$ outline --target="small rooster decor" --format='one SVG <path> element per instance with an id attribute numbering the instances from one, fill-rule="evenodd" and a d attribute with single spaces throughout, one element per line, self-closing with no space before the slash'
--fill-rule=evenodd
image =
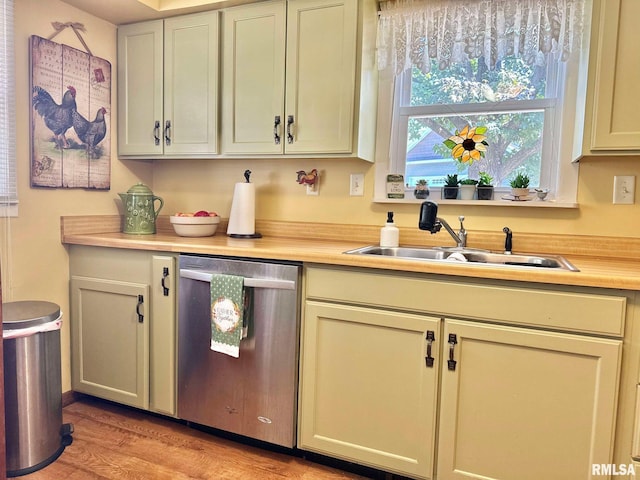
<path id="1" fill-rule="evenodd" d="M 313 186 L 317 183 L 318 177 L 318 173 L 317 169 L 313 169 L 307 174 L 304 170 L 297 171 L 297 182 L 302 185 L 309 185 Z"/>

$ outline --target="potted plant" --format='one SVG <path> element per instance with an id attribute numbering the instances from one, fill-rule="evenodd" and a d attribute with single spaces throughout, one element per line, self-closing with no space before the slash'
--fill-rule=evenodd
<path id="1" fill-rule="evenodd" d="M 478 200 L 492 200 L 493 196 L 494 188 L 492 184 L 493 178 L 486 172 L 479 172 L 479 180 L 477 186 L 477 194 Z"/>
<path id="2" fill-rule="evenodd" d="M 423 179 L 419 179 L 416 184 L 414 192 L 414 195 L 416 199 L 424 199 L 428 198 L 430 192 L 428 187 L 428 183 L 427 180 Z"/>
<path id="3" fill-rule="evenodd" d="M 460 181 L 460 200 L 473 200 L 475 192 L 478 181 L 474 179 L 467 178 Z"/>
<path id="4" fill-rule="evenodd" d="M 458 174 L 453 174 L 451 175 L 447 175 L 445 179 L 443 188 L 442 195 L 444 199 L 456 199 L 458 195 L 459 185 Z"/>
<path id="5" fill-rule="evenodd" d="M 522 173 L 518 173 L 510 182 L 511 192 L 514 198 L 519 199 L 528 196 L 529 192 L 529 186 L 530 180 L 527 174 Z"/>

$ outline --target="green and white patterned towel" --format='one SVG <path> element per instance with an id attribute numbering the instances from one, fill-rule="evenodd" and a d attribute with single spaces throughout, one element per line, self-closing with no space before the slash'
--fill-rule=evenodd
<path id="1" fill-rule="evenodd" d="M 244 294 L 244 278 L 240 276 L 219 274 L 213 274 L 211 281 L 211 350 L 222 353 L 238 358 L 240 342 L 242 338 L 243 324 Z"/>

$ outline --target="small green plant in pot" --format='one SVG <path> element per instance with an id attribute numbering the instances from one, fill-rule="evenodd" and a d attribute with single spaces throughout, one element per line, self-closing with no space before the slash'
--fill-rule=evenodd
<path id="1" fill-rule="evenodd" d="M 471 200 L 474 198 L 476 187 L 478 181 L 474 179 L 468 178 L 460 181 L 460 200 Z"/>
<path id="2" fill-rule="evenodd" d="M 428 186 L 428 182 L 424 179 L 419 179 L 416 184 L 416 186 L 414 190 L 414 195 L 416 199 L 424 199 L 428 198 L 430 192 Z"/>
<path id="3" fill-rule="evenodd" d="M 445 181 L 442 192 L 443 199 L 456 199 L 458 195 L 459 185 L 458 174 L 446 175 Z"/>
<path id="4" fill-rule="evenodd" d="M 477 194 L 478 200 L 492 200 L 493 198 L 494 188 L 492 184 L 493 178 L 486 172 L 479 172 L 479 179 L 477 187 Z"/>
<path id="5" fill-rule="evenodd" d="M 512 196 L 518 199 L 528 196 L 529 192 L 529 186 L 530 180 L 527 174 L 522 173 L 518 173 L 510 182 Z"/>

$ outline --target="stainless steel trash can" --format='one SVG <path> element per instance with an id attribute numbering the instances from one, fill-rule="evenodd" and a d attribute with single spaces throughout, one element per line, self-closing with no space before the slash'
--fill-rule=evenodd
<path id="1" fill-rule="evenodd" d="M 60 354 L 60 338 L 61 314 L 59 306 L 51 302 L 35 301 L 21 301 L 3 303 L 3 329 L 6 461 L 7 477 L 14 477 L 28 474 L 45 467 L 57 459 L 71 442 L 72 424 L 62 424 L 61 363 Z"/>

